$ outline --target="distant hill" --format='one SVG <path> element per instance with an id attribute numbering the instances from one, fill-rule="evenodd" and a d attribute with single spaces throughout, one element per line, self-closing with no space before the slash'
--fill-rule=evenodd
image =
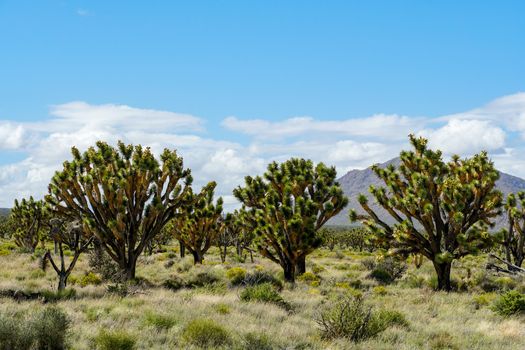
<path id="1" fill-rule="evenodd" d="M 10 209 L 8 208 L 0 208 L 0 216 L 8 216 L 10 212 Z"/>
<path id="2" fill-rule="evenodd" d="M 381 186 L 385 184 L 377 177 L 370 167 L 363 170 L 352 170 L 343 176 L 338 180 L 342 187 L 344 192 L 349 199 L 349 205 L 339 214 L 330 220 L 327 224 L 336 225 L 350 225 L 348 218 L 348 211 L 353 208 L 362 213 L 361 207 L 357 201 L 357 196 L 361 193 L 365 194 L 369 199 L 369 204 L 379 215 L 385 221 L 391 223 L 392 221 L 387 213 L 376 205 L 368 191 L 369 185 Z M 500 178 L 497 183 L 497 187 L 506 197 L 508 194 L 524 190 L 525 192 L 525 180 L 502 172 L 500 172 Z M 390 164 L 397 166 L 401 163 L 399 158 L 395 158 L 379 165 L 384 168 Z M 501 216 L 496 222 L 496 228 L 500 228 L 505 224 L 506 216 Z"/>

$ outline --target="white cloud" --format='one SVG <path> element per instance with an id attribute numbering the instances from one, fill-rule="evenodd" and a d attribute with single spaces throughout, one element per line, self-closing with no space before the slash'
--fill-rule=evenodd
<path id="1" fill-rule="evenodd" d="M 27 140 L 26 139 L 27 134 L 26 131 L 22 125 L 9 122 L 4 122 L 0 121 L 0 150 L 14 150 L 22 148 L 25 144 Z"/>
<path id="2" fill-rule="evenodd" d="M 74 145 L 83 151 L 100 139 L 113 144 L 119 139 L 125 142 L 150 146 L 156 154 L 164 148 L 176 149 L 184 159 L 185 166 L 192 168 L 196 189 L 214 179 L 218 184 L 216 194 L 225 198 L 225 209 L 230 210 L 239 205 L 232 195 L 232 189 L 243 182 L 244 176 L 262 174 L 272 160 L 283 161 L 291 157 L 303 157 L 337 167 L 339 177 L 352 169 L 366 167 L 374 163 L 383 162 L 398 155 L 400 150 L 408 148 L 407 135 L 411 132 L 429 137 L 431 147 L 441 148 L 447 154 L 471 155 L 484 149 L 490 151 L 497 166 L 514 175 L 525 176 L 525 149 L 521 145 L 516 134 L 525 132 L 525 94 L 517 94 L 497 99 L 480 108 L 457 114 L 435 118 L 377 114 L 369 117 L 341 120 L 320 120 L 310 117 L 293 118 L 277 121 L 228 117 L 221 122 L 224 128 L 249 136 L 246 143 L 239 143 L 232 139 L 216 139 L 206 136 L 203 119 L 191 115 L 115 104 L 94 105 L 79 101 L 52 106 L 47 120 L 23 123 L 0 121 L 0 150 L 17 150 L 27 153 L 23 161 L 0 164 L 0 207 L 11 206 L 14 199 L 31 195 L 41 197 L 47 190 L 47 185 L 54 171 L 60 168 L 63 161 L 70 158 L 70 148 Z"/>
<path id="3" fill-rule="evenodd" d="M 444 126 L 435 130 L 424 130 L 419 133 L 428 138 L 430 147 L 440 149 L 446 154 L 457 154 L 468 155 L 476 153 L 482 150 L 492 151 L 501 149 L 505 144 L 505 132 L 499 127 L 494 126 L 490 121 L 484 120 L 464 120 L 452 119 Z"/>
<path id="4" fill-rule="evenodd" d="M 311 133 L 321 137 L 324 134 L 336 134 L 350 136 L 404 138 L 409 131 L 422 122 L 419 118 L 410 118 L 405 116 L 378 114 L 365 118 L 358 118 L 342 120 L 330 120 L 326 121 L 316 120 L 310 117 L 297 117 L 275 122 L 259 119 L 241 120 L 235 117 L 228 117 L 224 119 L 223 126 L 231 130 L 254 136 L 259 139 L 292 137 Z"/>

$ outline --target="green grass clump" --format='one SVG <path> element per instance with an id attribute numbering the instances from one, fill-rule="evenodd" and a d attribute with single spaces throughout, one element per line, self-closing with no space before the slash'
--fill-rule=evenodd
<path id="1" fill-rule="evenodd" d="M 81 287 L 85 287 L 89 285 L 99 285 L 103 282 L 100 276 L 92 272 L 88 272 L 88 273 L 82 276 L 77 282 Z"/>
<path id="2" fill-rule="evenodd" d="M 155 327 L 159 330 L 165 329 L 169 329 L 175 325 L 177 324 L 177 319 L 174 317 L 170 315 L 161 314 L 152 312 L 147 312 L 144 318 L 144 324 Z"/>
<path id="3" fill-rule="evenodd" d="M 221 347 L 228 347 L 234 342 L 229 331 L 214 321 L 207 319 L 195 319 L 187 324 L 182 333 L 183 340 L 188 344 L 203 348 L 210 349 Z"/>
<path id="4" fill-rule="evenodd" d="M 265 335 L 267 334 L 250 332 L 246 334 L 242 337 L 242 349 L 250 350 L 254 349 L 261 350 L 272 350 L 276 348 L 272 343 L 269 336 Z"/>
<path id="5" fill-rule="evenodd" d="M 287 309 L 291 307 L 282 297 L 272 284 L 268 283 L 263 283 L 263 284 L 252 286 L 247 287 L 241 292 L 240 297 L 241 300 L 247 302 L 255 302 L 272 303 Z"/>
<path id="6" fill-rule="evenodd" d="M 245 269 L 241 267 L 233 267 L 229 269 L 228 269 L 226 273 L 226 275 L 230 282 L 230 285 L 234 286 L 241 285 L 243 282 L 245 278 L 247 273 Z"/>
<path id="7" fill-rule="evenodd" d="M 227 304 L 221 303 L 214 305 L 214 309 L 220 314 L 229 314 L 231 311 L 230 307 Z"/>
<path id="8" fill-rule="evenodd" d="M 319 276 L 316 275 L 312 272 L 305 272 L 305 273 L 297 277 L 297 280 L 302 281 L 310 282 L 314 281 L 318 281 L 320 280 Z"/>
<path id="9" fill-rule="evenodd" d="M 69 288 L 59 291 L 45 290 L 41 292 L 42 298 L 43 298 L 45 302 L 56 302 L 62 300 L 66 300 L 75 298 L 76 294 L 76 290 L 71 288 Z"/>
<path id="10" fill-rule="evenodd" d="M 136 338 L 128 333 L 121 331 L 111 331 L 101 330 L 95 338 L 93 342 L 96 349 L 101 350 L 132 350 L 136 348 Z"/>
<path id="11" fill-rule="evenodd" d="M 505 316 L 509 316 L 517 314 L 525 314 L 525 294 L 521 293 L 517 291 L 508 291 L 496 299 L 492 307 L 492 310 L 500 315 Z"/>

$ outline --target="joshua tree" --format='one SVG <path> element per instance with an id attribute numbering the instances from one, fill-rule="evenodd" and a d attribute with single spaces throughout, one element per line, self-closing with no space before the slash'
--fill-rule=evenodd
<path id="1" fill-rule="evenodd" d="M 81 222 L 71 222 L 66 224 L 60 219 L 54 218 L 50 220 L 50 237 L 58 246 L 58 251 L 60 259 L 60 265 L 59 267 L 48 249 L 43 258 L 42 267 L 45 269 L 48 260 L 57 274 L 59 279 L 58 290 L 62 290 L 66 288 L 68 278 L 76 264 L 79 257 L 89 246 L 93 240 L 94 236 L 88 237 L 84 234 Z M 68 247 L 73 254 L 73 257 L 67 269 L 64 255 L 64 245 Z"/>
<path id="2" fill-rule="evenodd" d="M 236 210 L 232 213 L 227 213 L 225 220 L 225 231 L 231 239 L 231 244 L 235 246 L 237 258 L 241 261 L 245 261 L 244 250 L 247 250 L 250 254 L 251 261 L 253 264 L 253 250 L 251 247 L 255 236 L 253 230 L 249 225 L 249 219 L 246 218 L 247 213 L 243 210 Z"/>
<path id="3" fill-rule="evenodd" d="M 503 244 L 506 255 L 506 260 L 509 262 L 513 262 L 516 266 L 521 267 L 525 256 L 525 192 L 521 191 L 516 194 L 511 194 L 509 195 L 505 204 L 505 211 L 507 212 L 508 220 L 508 230 L 503 231 Z"/>
<path id="4" fill-rule="evenodd" d="M 283 268 L 286 281 L 295 282 L 296 271 L 300 273 L 305 272 L 305 257 L 322 243 L 316 232 L 332 217 L 341 211 L 346 205 L 348 201 L 336 180 L 336 171 L 334 167 L 328 167 L 321 163 L 316 166 L 309 160 L 293 158 L 283 163 L 279 164 L 275 162 L 271 163 L 263 177 L 256 177 L 246 176 L 245 181 L 245 187 L 238 187 L 233 192 L 236 198 L 244 204 L 246 212 L 246 218 L 256 234 L 257 248 L 262 255 L 279 264 Z"/>
<path id="5" fill-rule="evenodd" d="M 16 229 L 14 235 L 14 241 L 19 247 L 27 249 L 33 253 L 41 238 L 41 230 L 47 225 L 48 215 L 43 201 L 35 201 L 32 196 L 28 200 L 22 199 L 21 201 L 15 200 L 13 208 L 10 215 L 14 222 Z"/>
<path id="6" fill-rule="evenodd" d="M 370 207 L 365 196 L 361 194 L 358 199 L 366 214 L 359 215 L 354 211 L 350 211 L 350 219 L 354 221 L 359 220 L 369 229 L 376 244 L 383 248 L 390 249 L 390 253 L 405 256 L 412 254 L 421 254 L 433 263 L 438 279 L 438 290 L 451 290 L 450 271 L 453 260 L 472 253 L 491 244 L 491 238 L 487 231 L 488 226 L 493 225 L 492 219 L 501 213 L 502 195 L 495 187 L 499 174 L 485 152 L 466 159 L 455 156 L 448 163 L 443 161 L 441 152 L 428 149 L 426 139 L 410 135 L 410 142 L 415 150 L 401 152 L 401 165 L 397 168 L 391 165 L 383 169 L 376 165 L 372 167 L 377 176 L 386 184 L 386 188 L 370 186 L 370 191 L 378 204 L 387 211 L 395 223 L 389 224 L 379 217 Z"/>
<path id="7" fill-rule="evenodd" d="M 174 229 L 173 233 L 176 239 L 180 241 L 193 256 L 195 264 L 202 264 L 204 255 L 216 240 L 223 229 L 224 225 L 222 218 L 222 198 L 219 197 L 216 204 L 213 203 L 214 199 L 214 190 L 216 186 L 216 182 L 211 182 L 203 188 L 199 194 L 194 194 L 190 191 L 187 196 L 189 201 L 194 204 L 187 206 L 181 210 L 180 215 L 174 221 Z"/>
<path id="8" fill-rule="evenodd" d="M 125 274 L 126 279 L 134 279 L 137 260 L 147 245 L 186 203 L 186 193 L 190 190 L 192 181 L 190 170 L 183 168 L 183 159 L 174 151 L 165 149 L 161 156 L 161 163 L 157 161 L 149 148 L 118 143 L 118 148 L 111 147 L 107 143 L 98 141 L 96 147 L 91 147 L 82 155 L 76 147 L 72 148 L 73 160 L 64 162 L 62 171 L 56 172 L 49 187 L 49 194 L 46 199 L 60 216 L 82 221 L 86 234 L 95 236 L 109 256 L 118 264 Z"/>

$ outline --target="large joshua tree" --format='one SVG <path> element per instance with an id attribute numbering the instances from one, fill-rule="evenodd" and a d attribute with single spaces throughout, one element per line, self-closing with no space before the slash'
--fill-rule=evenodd
<path id="1" fill-rule="evenodd" d="M 525 192 L 521 191 L 516 194 L 509 194 L 509 195 L 505 204 L 505 211 L 507 212 L 508 220 L 508 230 L 503 231 L 503 244 L 508 262 L 513 262 L 516 266 L 521 267 L 525 257 Z"/>
<path id="2" fill-rule="evenodd" d="M 427 140 L 410 135 L 410 142 L 414 149 L 400 153 L 401 163 L 398 168 L 392 165 L 382 168 L 376 165 L 372 168 L 376 175 L 385 183 L 386 187 L 377 187 L 371 186 L 369 190 L 377 202 L 390 216 L 394 223 L 390 224 L 383 220 L 368 204 L 367 198 L 363 195 L 358 196 L 359 201 L 366 214 L 360 216 L 354 211 L 350 211 L 350 219 L 354 221 L 359 220 L 369 229 L 376 244 L 389 250 L 391 254 L 406 256 L 410 254 L 421 254 L 433 263 L 438 279 L 438 290 L 451 290 L 450 276 L 452 261 L 461 257 L 472 253 L 490 244 L 491 238 L 487 228 L 493 224 L 492 219 L 501 213 L 502 195 L 494 186 L 500 175 L 484 151 L 465 160 L 455 156 L 448 162 L 443 161 L 441 152 L 432 150 L 427 147 Z"/>
<path id="3" fill-rule="evenodd" d="M 281 265 L 284 271 L 285 280 L 291 282 L 295 281 L 296 272 L 302 273 L 305 269 L 305 257 L 320 245 L 321 241 L 316 233 L 329 219 L 341 211 L 346 205 L 348 201 L 336 180 L 336 171 L 334 167 L 328 167 L 321 163 L 314 166 L 312 161 L 303 159 L 293 158 L 281 164 L 274 162 L 269 165 L 263 177 L 258 176 L 254 177 L 249 176 L 245 177 L 245 186 L 236 188 L 233 193 L 237 199 L 243 203 L 246 213 L 244 217 L 248 220 L 256 235 L 257 248 L 262 255 Z"/>
<path id="4" fill-rule="evenodd" d="M 184 208 L 179 215 L 173 222 L 173 233 L 176 239 L 180 241 L 185 248 L 193 255 L 195 264 L 202 264 L 205 254 L 216 240 L 224 228 L 224 223 L 222 217 L 222 207 L 223 201 L 221 197 L 218 198 L 216 203 L 214 203 L 214 191 L 216 186 L 216 182 L 210 182 L 198 194 L 194 194 L 190 191 L 187 196 L 189 201 L 193 204 Z"/>
<path id="5" fill-rule="evenodd" d="M 15 226 L 14 240 L 17 245 L 30 251 L 33 252 L 41 239 L 42 231 L 47 225 L 49 219 L 49 215 L 45 207 L 44 202 L 40 200 L 35 200 L 32 196 L 29 199 L 15 200 L 13 209 L 12 209 L 10 214 Z"/>
<path id="6" fill-rule="evenodd" d="M 177 155 L 176 151 L 165 149 L 161 156 L 161 162 L 157 161 L 150 149 L 140 146 L 126 145 L 119 141 L 117 149 L 101 141 L 82 154 L 74 147 L 72 148 L 73 160 L 64 162 L 63 170 L 56 172 L 49 186 L 49 194 L 46 199 L 60 216 L 82 221 L 86 234 L 94 236 L 112 259 L 117 262 L 125 274 L 126 279 L 134 279 L 137 260 L 147 245 L 176 214 L 180 210 L 187 205 L 186 198 L 191 186 L 192 178 L 189 169 L 183 169 L 183 159 Z"/>

